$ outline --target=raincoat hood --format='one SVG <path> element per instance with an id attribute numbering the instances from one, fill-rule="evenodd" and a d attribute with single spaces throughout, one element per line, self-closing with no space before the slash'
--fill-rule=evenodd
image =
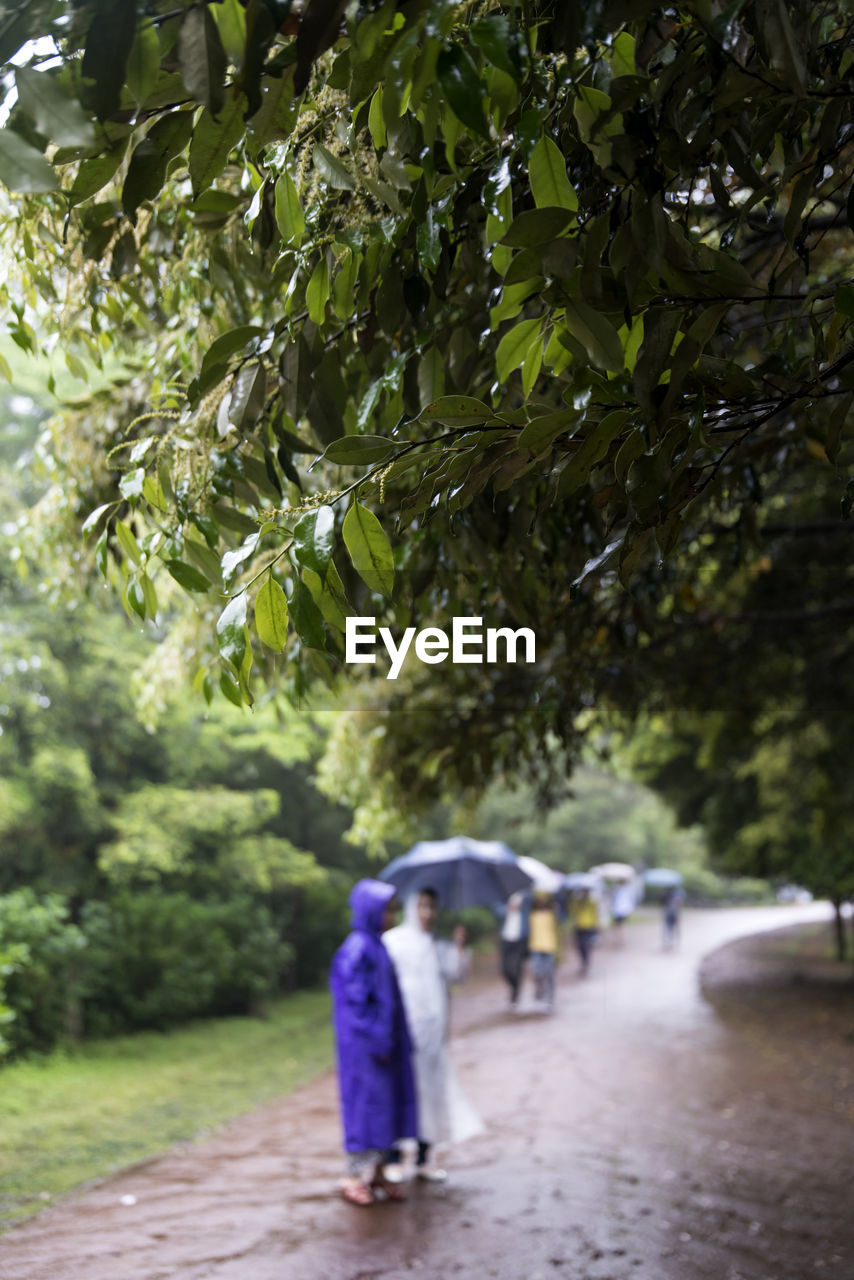
<path id="1" fill-rule="evenodd" d="M 388 883 L 374 879 L 363 879 L 356 883 L 349 896 L 352 927 L 380 937 L 382 930 L 382 921 L 387 904 L 395 896 L 396 890 L 394 886 Z"/>

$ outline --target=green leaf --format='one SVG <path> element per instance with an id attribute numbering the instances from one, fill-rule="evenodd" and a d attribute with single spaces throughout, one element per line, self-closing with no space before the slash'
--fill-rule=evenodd
<path id="1" fill-rule="evenodd" d="M 763 25 L 763 35 L 769 51 L 771 66 L 782 74 L 786 85 L 793 88 L 802 96 L 806 91 L 806 71 L 799 44 L 792 26 L 786 0 L 773 0 L 768 8 L 766 21 Z"/>
<path id="2" fill-rule="evenodd" d="M 146 614 L 145 594 L 142 585 L 134 575 L 128 579 L 123 591 L 123 603 L 129 615 L 131 611 L 144 621 Z"/>
<path id="3" fill-rule="evenodd" d="M 532 152 L 529 163 L 529 174 L 531 190 L 537 207 L 561 208 L 573 211 L 578 210 L 578 201 L 576 193 L 567 176 L 565 160 L 561 152 L 551 139 L 543 136 Z"/>
<path id="4" fill-rule="evenodd" d="M 243 351 L 252 339 L 264 332 L 263 328 L 258 325 L 243 325 L 235 328 L 215 339 L 204 355 L 201 366 L 201 373 L 207 372 L 210 368 L 226 363 L 232 355 L 239 351 Z"/>
<path id="5" fill-rule="evenodd" d="M 845 316 L 849 319 L 854 319 L 854 284 L 848 283 L 839 286 L 834 295 L 834 310 Z"/>
<path id="6" fill-rule="evenodd" d="M 343 523 L 342 533 L 346 547 L 355 570 L 370 589 L 390 598 L 394 584 L 394 558 L 390 543 L 376 516 L 356 500 L 348 510 Z"/>
<path id="7" fill-rule="evenodd" d="M 512 371 L 523 364 L 527 353 L 532 344 L 541 335 L 542 319 L 538 317 L 522 321 L 515 325 L 503 336 L 498 345 L 496 356 L 496 370 L 499 380 L 504 382 Z"/>
<path id="8" fill-rule="evenodd" d="M 305 230 L 305 216 L 296 187 L 288 173 L 285 169 L 276 181 L 275 192 L 275 215 L 278 228 L 284 244 L 299 247 Z"/>
<path id="9" fill-rule="evenodd" d="M 232 577 L 237 568 L 254 554 L 261 535 L 257 528 L 249 534 L 240 547 L 225 553 L 222 558 L 221 565 L 222 575 L 226 581 Z"/>
<path id="10" fill-rule="evenodd" d="M 129 502 L 134 502 L 142 496 L 145 477 L 145 469 L 140 467 L 123 475 L 119 483 L 119 491 Z"/>
<path id="11" fill-rule="evenodd" d="M 263 643 L 275 652 L 282 652 L 287 642 L 288 628 L 288 610 L 286 598 L 283 589 L 270 574 L 258 591 L 255 602 L 255 623 L 258 634 Z"/>
<path id="12" fill-rule="evenodd" d="M 522 365 L 522 385 L 523 395 L 527 398 L 531 392 L 542 367 L 543 355 L 543 343 L 542 334 L 537 331 L 527 350 Z"/>
<path id="13" fill-rule="evenodd" d="M 293 581 L 293 588 L 289 601 L 290 615 L 301 642 L 310 648 L 325 649 L 325 636 L 322 616 L 310 591 L 299 578 L 295 577 Z"/>
<path id="14" fill-rule="evenodd" d="M 102 121 L 119 109 L 129 55 L 134 42 L 136 27 L 136 0 L 98 0 L 87 34 L 83 58 L 80 69 L 84 78 L 93 82 L 86 90 L 84 101 Z"/>
<path id="15" fill-rule="evenodd" d="M 480 79 L 474 62 L 470 56 L 461 46 L 455 44 L 441 49 L 438 55 L 436 69 L 439 82 L 444 96 L 454 113 L 461 122 L 483 138 L 489 139 L 490 134 L 483 104 L 485 89 Z"/>
<path id="16" fill-rule="evenodd" d="M 332 282 L 331 292 L 333 311 L 339 319 L 346 321 L 350 319 L 354 306 L 354 297 L 359 265 L 357 256 L 348 248 L 343 251 L 339 260 L 338 269 Z"/>
<path id="17" fill-rule="evenodd" d="M 566 304 L 565 319 L 569 331 L 584 347 L 591 362 L 598 367 L 615 372 L 621 372 L 624 367 L 624 357 L 622 344 L 616 330 L 602 315 L 587 304 L 579 300 L 568 300 Z"/>
<path id="18" fill-rule="evenodd" d="M 246 39 L 246 17 L 244 8 L 239 0 L 220 0 L 212 9 L 212 14 L 217 24 L 222 42 L 229 60 L 234 66 L 239 68 L 243 57 Z"/>
<path id="19" fill-rule="evenodd" d="M 186 11 L 181 26 L 178 45 L 178 55 L 183 82 L 189 94 L 208 109 L 215 118 L 225 104 L 225 78 L 227 59 L 217 26 L 207 5 L 203 3 L 194 5 Z"/>
<path id="20" fill-rule="evenodd" d="M 342 582 L 335 566 L 334 561 L 330 561 L 325 582 L 312 570 L 307 568 L 302 570 L 302 579 L 310 591 L 325 621 L 340 631 L 344 632 L 346 625 L 346 618 L 352 611 L 347 601 Z"/>
<path id="21" fill-rule="evenodd" d="M 306 288 L 306 303 L 310 319 L 318 326 L 322 325 L 325 318 L 326 304 L 329 298 L 330 284 L 328 264 L 325 251 L 315 266 Z"/>
<path id="22" fill-rule="evenodd" d="M 221 690 L 228 700 L 241 709 L 244 705 L 244 699 L 239 684 L 225 672 L 222 672 L 220 676 L 220 686 Z"/>
<path id="23" fill-rule="evenodd" d="M 94 528 L 104 513 L 112 508 L 116 504 L 112 503 L 105 503 L 93 510 L 86 519 L 82 527 L 82 532 L 85 536 Z"/>
<path id="24" fill-rule="evenodd" d="M 172 577 L 185 589 L 189 591 L 205 592 L 210 589 L 211 584 L 207 577 L 186 562 L 176 558 L 170 558 L 165 561 L 165 566 Z"/>
<path id="25" fill-rule="evenodd" d="M 325 580 L 333 549 L 334 539 L 334 512 L 332 506 L 324 505 L 304 513 L 294 527 L 294 551 L 300 564 L 316 572 L 322 580 Z"/>
<path id="26" fill-rule="evenodd" d="M 628 473 L 635 460 L 641 456 L 646 450 L 646 444 L 643 433 L 639 428 L 634 428 L 620 448 L 616 456 L 614 465 L 615 471 L 615 477 L 619 485 L 625 485 Z"/>
<path id="27" fill-rule="evenodd" d="M 222 577 L 222 568 L 219 555 L 210 548 L 207 543 L 187 534 L 184 541 L 184 554 L 194 565 L 212 584 L 220 585 Z"/>
<path id="28" fill-rule="evenodd" d="M 230 398 L 227 414 L 228 421 L 240 431 L 244 431 L 258 420 L 263 410 L 266 396 L 267 376 L 263 365 L 259 362 L 253 362 L 242 367 L 237 375 Z"/>
<path id="29" fill-rule="evenodd" d="M 534 418 L 523 428 L 518 438 L 518 446 L 537 451 L 548 446 L 578 420 L 580 411 L 572 407 L 566 408 Z"/>
<path id="30" fill-rule="evenodd" d="M 340 159 L 322 145 L 318 143 L 313 150 L 313 164 L 321 176 L 332 188 L 342 190 L 355 190 L 356 180 Z"/>
<path id="31" fill-rule="evenodd" d="M 122 208 L 127 217 L 135 224 L 137 210 L 143 201 L 153 199 L 160 191 L 163 185 L 169 160 L 181 152 L 189 140 L 193 130 L 193 117 L 192 112 L 177 110 L 159 118 L 146 136 L 133 150 L 122 192 Z"/>
<path id="32" fill-rule="evenodd" d="M 155 587 L 153 583 L 147 574 L 143 572 L 140 576 L 140 582 L 142 587 L 145 607 L 147 616 L 153 620 L 156 619 L 158 610 L 158 600 Z"/>
<path id="33" fill-rule="evenodd" d="M 682 319 L 682 311 L 671 307 L 655 307 L 649 309 L 643 316 L 643 340 L 639 348 L 633 376 L 633 385 L 638 402 L 649 418 L 653 416 L 652 395 L 670 361 L 671 348 Z"/>
<path id="34" fill-rule="evenodd" d="M 123 158 L 124 149 L 120 147 L 115 150 L 92 158 L 81 163 L 71 187 L 66 191 L 70 206 L 80 204 L 103 188 L 115 175 Z"/>
<path id="35" fill-rule="evenodd" d="M 203 112 L 194 129 L 189 151 L 188 164 L 194 196 L 206 190 L 223 171 L 234 147 L 243 136 L 246 99 L 242 94 L 230 92 L 217 120 L 208 109 Z"/>
<path id="36" fill-rule="evenodd" d="M 383 113 L 383 90 L 381 84 L 375 91 L 372 97 L 369 109 L 368 124 L 374 146 L 378 150 L 387 145 L 387 133 Z"/>
<path id="37" fill-rule="evenodd" d="M 416 246 L 420 260 L 429 271 L 433 272 L 437 270 L 441 254 L 441 247 L 440 228 L 437 222 L 432 206 L 428 206 L 424 218 L 418 221 L 416 228 Z"/>
<path id="38" fill-rule="evenodd" d="M 245 591 L 231 599 L 220 614 L 216 624 L 216 634 L 221 655 L 234 669 L 235 674 L 240 671 L 245 656 L 246 646 L 247 595 Z"/>
<path id="39" fill-rule="evenodd" d="M 635 40 L 628 32 L 622 31 L 613 41 L 611 57 L 611 68 L 613 77 L 632 76 L 637 73 L 635 59 Z"/>
<path id="40" fill-rule="evenodd" d="M 436 421 L 449 426 L 473 426 L 492 420 L 495 415 L 489 407 L 481 401 L 473 397 L 453 395 L 443 397 L 430 403 L 419 415 L 420 421 Z"/>
<path id="41" fill-rule="evenodd" d="M 523 211 L 513 221 L 499 243 L 514 248 L 524 248 L 547 244 L 561 236 L 575 218 L 573 210 L 567 207 L 544 206 L 536 209 Z"/>
<path id="42" fill-rule="evenodd" d="M 37 131 L 51 142 L 63 147 L 87 147 L 95 142 L 95 131 L 92 122 L 80 105 L 49 71 L 38 71 L 21 66 L 15 74 L 19 105 L 34 121 Z"/>
<path id="43" fill-rule="evenodd" d="M 445 366 L 441 351 L 435 346 L 429 346 L 423 354 L 418 366 L 417 375 L 419 398 L 419 404 L 424 408 L 435 402 L 442 396 L 445 386 Z"/>
<path id="44" fill-rule="evenodd" d="M 629 419 L 629 413 L 624 410 L 615 410 L 605 416 L 601 422 L 595 426 L 572 457 L 562 478 L 560 486 L 560 496 L 563 497 L 578 491 L 587 480 L 592 467 L 605 457 L 613 440 L 620 434 Z"/>
<path id="45" fill-rule="evenodd" d="M 258 531 L 258 522 L 232 506 L 223 502 L 216 502 L 210 512 L 218 524 L 227 529 L 247 535 Z"/>
<path id="46" fill-rule="evenodd" d="M 380 462 L 393 455 L 397 447 L 394 442 L 375 435 L 348 435 L 340 438 L 330 443 L 323 456 L 326 460 L 338 465 L 359 465 Z"/>
<path id="47" fill-rule="evenodd" d="M 0 132 L 0 184 L 12 193 L 33 194 L 59 190 L 59 184 L 55 171 L 42 154 L 9 129 L 4 127 Z"/>
<path id="48" fill-rule="evenodd" d="M 474 22 L 469 33 L 471 41 L 484 55 L 491 64 L 507 74 L 519 84 L 522 78 L 522 64 L 519 49 L 519 32 L 515 29 L 511 29 L 508 19 L 502 14 L 491 14 Z"/>
<path id="49" fill-rule="evenodd" d="M 96 543 L 94 551 L 96 565 L 104 578 L 106 579 L 108 574 L 108 528 L 105 526 Z"/>
<path id="50" fill-rule="evenodd" d="M 125 555 L 133 563 L 138 565 L 141 561 L 141 551 L 137 540 L 129 526 L 118 519 L 115 524 L 115 531 L 116 537 Z"/>
<path id="51" fill-rule="evenodd" d="M 136 33 L 127 63 L 126 82 L 131 95 L 138 106 L 142 105 L 154 91 L 159 77 L 161 54 L 157 30 L 153 22 L 143 20 Z"/>

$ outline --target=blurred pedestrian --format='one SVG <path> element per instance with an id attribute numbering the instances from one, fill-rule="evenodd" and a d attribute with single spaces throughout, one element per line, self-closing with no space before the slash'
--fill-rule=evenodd
<path id="1" fill-rule="evenodd" d="M 611 898 L 611 915 L 618 941 L 621 945 L 624 940 L 624 927 L 636 907 L 636 893 L 634 884 L 628 881 L 619 883 L 614 887 Z"/>
<path id="2" fill-rule="evenodd" d="M 403 923 L 387 932 L 383 940 L 396 970 L 414 1046 L 414 1065 L 418 1111 L 418 1144 L 414 1175 L 426 1181 L 443 1181 L 447 1175 L 433 1160 L 435 1144 L 460 1142 L 482 1131 L 482 1123 L 457 1081 L 447 1048 L 449 1015 L 448 984 L 463 979 L 467 966 L 464 928 L 456 926 L 453 942 L 435 939 L 439 897 L 432 888 L 424 888 L 406 899 Z M 388 1176 L 398 1175 L 403 1153 L 399 1143 L 386 1171 Z"/>
<path id="3" fill-rule="evenodd" d="M 570 909 L 570 914 L 574 927 L 575 944 L 580 958 L 580 973 L 585 977 L 589 972 L 592 949 L 599 930 L 599 916 L 597 904 L 588 889 L 580 889 L 574 894 Z"/>
<path id="4" fill-rule="evenodd" d="M 551 1011 L 554 1006 L 555 975 L 558 952 L 558 932 L 554 901 L 552 895 L 543 891 L 535 891 L 530 915 L 528 944 L 535 989 L 535 999 Z"/>
<path id="5" fill-rule="evenodd" d="M 510 989 L 510 1005 L 516 1007 L 523 974 L 525 960 L 528 954 L 530 902 L 530 896 L 523 891 L 516 891 L 508 900 L 503 910 L 503 918 L 500 935 L 500 947 L 502 974 Z"/>
<path id="6" fill-rule="evenodd" d="M 418 1130 L 414 1082 L 411 1061 L 411 1042 L 403 1004 L 394 968 L 381 936 L 394 922 L 394 886 L 367 878 L 358 882 L 351 891 L 352 930 L 333 958 L 330 974 L 344 1143 L 347 1154 L 348 1174 L 341 1185 L 345 1200 L 358 1205 L 371 1205 L 378 1189 L 389 1199 L 403 1200 L 403 1192 L 385 1179 L 383 1172 L 387 1152 L 400 1136 L 414 1137 Z"/>
<path id="7" fill-rule="evenodd" d="M 679 941 L 681 912 L 685 899 L 684 889 L 678 884 L 667 890 L 663 906 L 663 944 L 667 950 Z"/>

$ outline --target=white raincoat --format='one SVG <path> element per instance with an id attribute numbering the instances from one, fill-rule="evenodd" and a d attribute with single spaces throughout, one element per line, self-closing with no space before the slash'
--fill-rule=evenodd
<path id="1" fill-rule="evenodd" d="M 447 983 L 463 977 L 460 953 L 452 944 L 437 940 L 420 926 L 417 916 L 417 894 L 406 900 L 404 923 L 383 934 L 383 941 L 393 961 L 401 991 L 414 1048 L 413 1060 L 418 1106 L 418 1137 L 429 1144 L 462 1141 L 483 1131 L 483 1124 L 458 1083 L 447 1049 L 448 1021 Z"/>

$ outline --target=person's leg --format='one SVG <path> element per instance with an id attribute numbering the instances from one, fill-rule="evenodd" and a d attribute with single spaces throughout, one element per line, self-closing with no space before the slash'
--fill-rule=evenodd
<path id="1" fill-rule="evenodd" d="M 444 1182 L 447 1177 L 446 1171 L 433 1163 L 430 1158 L 431 1144 L 419 1139 L 416 1169 L 416 1177 L 426 1182 Z"/>
<path id="2" fill-rule="evenodd" d="M 519 975 L 516 953 L 516 943 L 501 940 L 501 951 L 502 974 L 510 989 L 510 1002 L 515 1003 L 518 995 Z"/>
<path id="3" fill-rule="evenodd" d="M 554 1002 L 555 974 L 555 956 L 549 955 L 544 966 L 543 985 L 543 997 L 544 1001 L 549 1008 L 553 1008 Z"/>
<path id="4" fill-rule="evenodd" d="M 367 1206 L 373 1203 L 374 1198 L 372 1187 L 378 1164 L 382 1159 L 382 1153 L 376 1150 L 370 1149 L 365 1151 L 347 1152 L 347 1176 L 342 1180 L 341 1187 L 343 1195 L 348 1202 L 362 1206 Z"/>
<path id="5" fill-rule="evenodd" d="M 524 956 L 524 942 L 519 940 L 509 944 L 511 948 L 510 961 L 510 970 L 512 975 L 511 992 L 511 1001 L 514 1005 L 518 999 L 521 981 Z"/>

